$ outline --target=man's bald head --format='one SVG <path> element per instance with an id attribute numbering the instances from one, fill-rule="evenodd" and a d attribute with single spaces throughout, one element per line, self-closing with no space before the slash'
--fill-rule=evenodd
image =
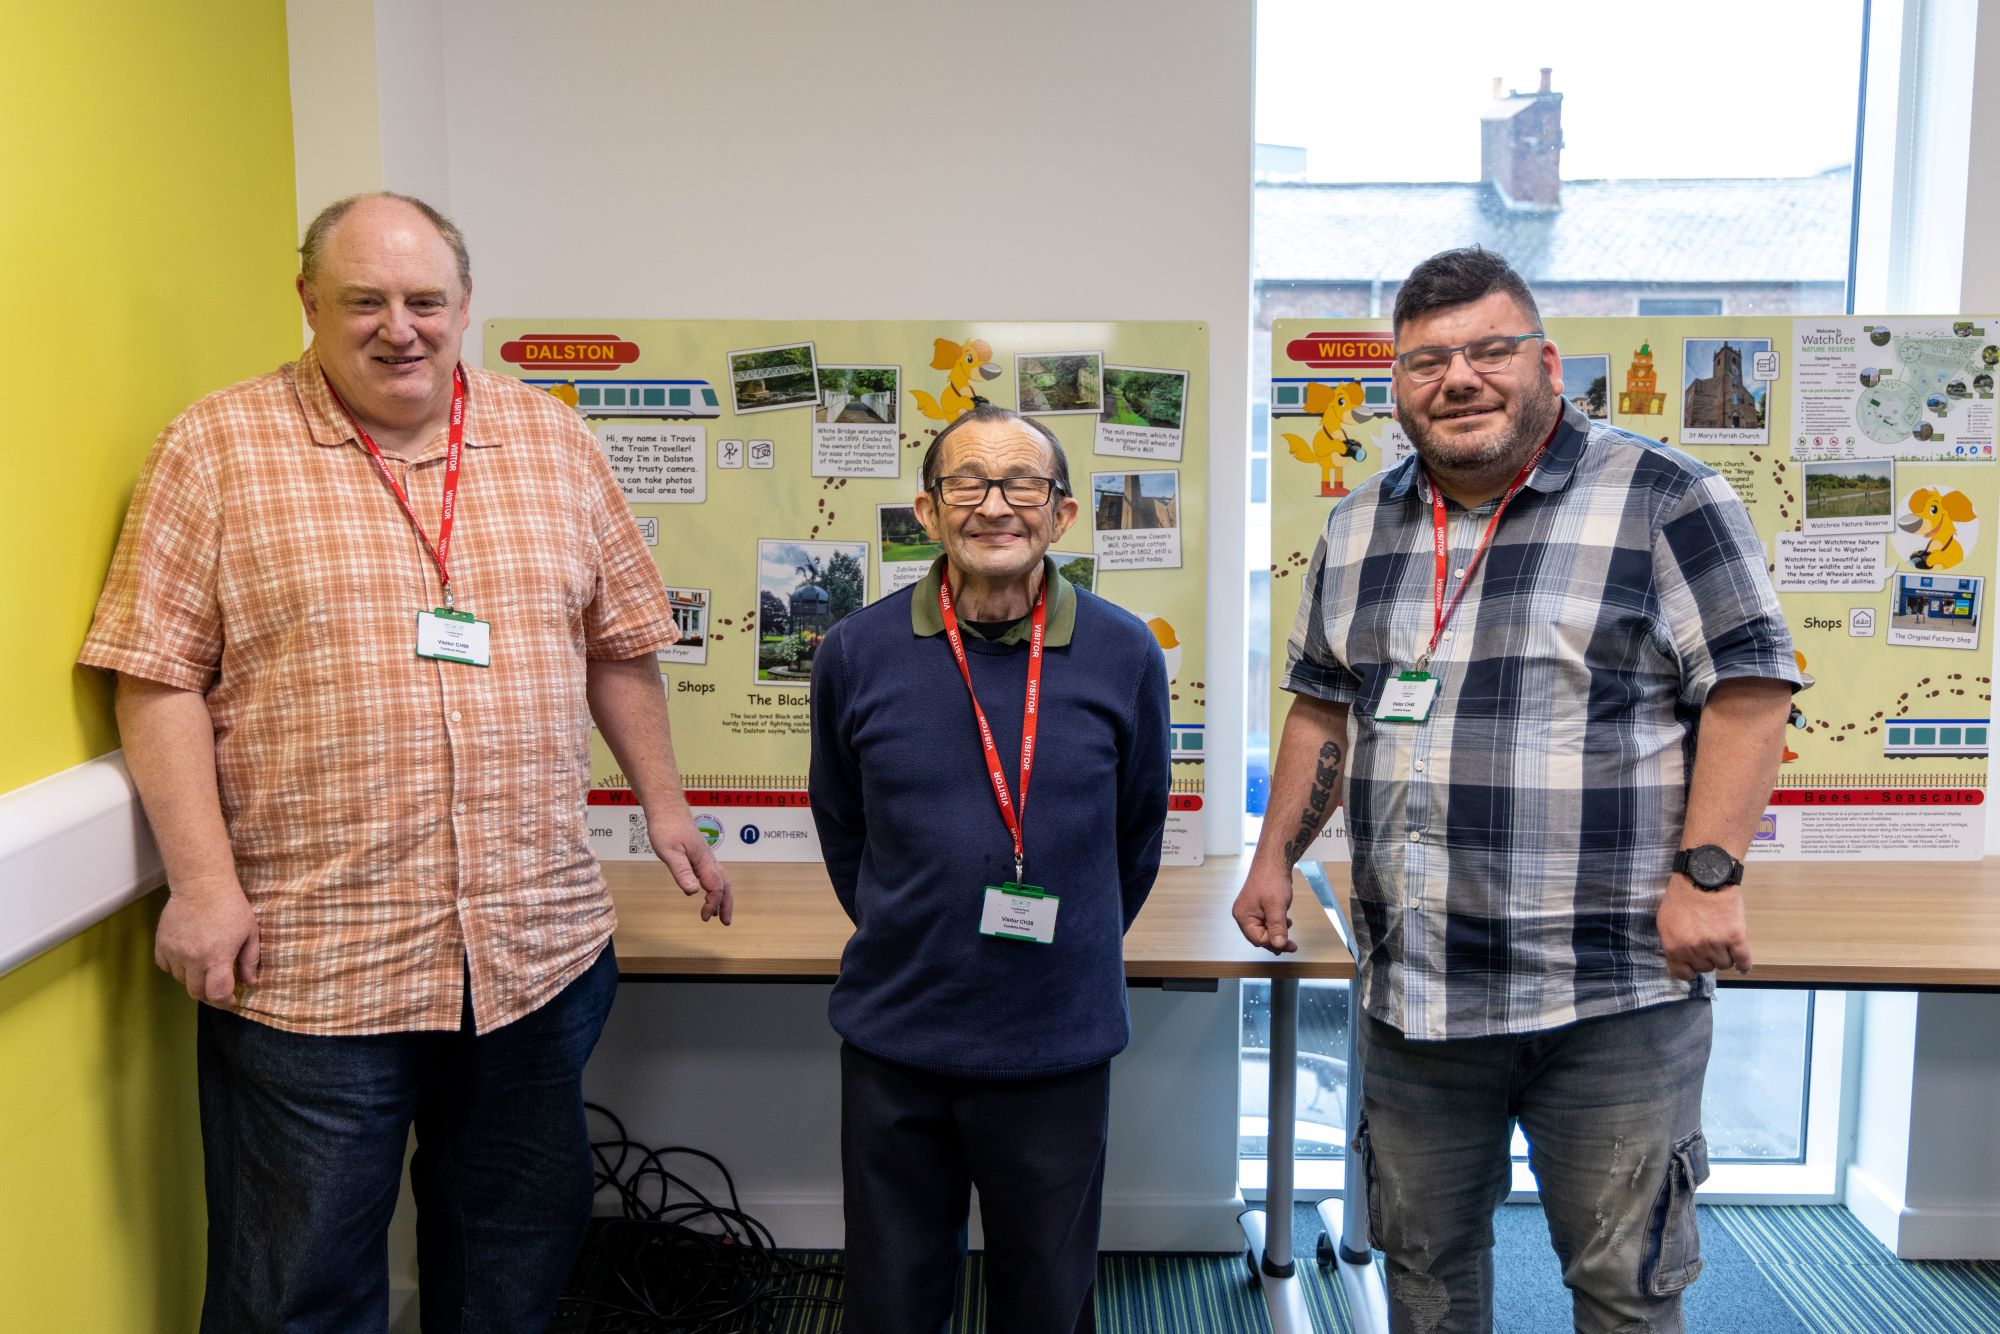
<path id="1" fill-rule="evenodd" d="M 300 245 L 301 275 L 309 284 L 316 280 L 328 238 L 337 226 L 356 206 L 377 201 L 391 201 L 409 206 L 422 216 L 436 231 L 453 253 L 462 290 L 470 288 L 471 270 L 469 252 L 463 234 L 453 222 L 423 200 L 386 190 L 353 194 L 328 204 L 309 224 Z"/>

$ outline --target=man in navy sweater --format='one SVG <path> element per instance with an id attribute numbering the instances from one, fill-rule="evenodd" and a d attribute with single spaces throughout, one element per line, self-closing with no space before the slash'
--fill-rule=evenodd
<path id="1" fill-rule="evenodd" d="M 812 684 L 811 805 L 833 887 L 856 927 L 831 996 L 830 1020 L 841 1035 L 847 1334 L 908 1334 L 945 1326 L 964 1248 L 970 1186 L 978 1186 L 986 1232 L 989 1327 L 1013 1334 L 1090 1332 L 1108 1109 L 1109 1061 L 1129 1040 L 1121 945 L 1157 874 L 1169 784 L 1169 703 L 1164 658 L 1148 629 L 1132 615 L 1064 581 L 1044 554 L 1077 517 L 1062 446 L 1041 424 L 981 401 L 941 432 L 924 459 L 916 515 L 945 552 L 924 580 L 841 620 L 818 649 Z"/>

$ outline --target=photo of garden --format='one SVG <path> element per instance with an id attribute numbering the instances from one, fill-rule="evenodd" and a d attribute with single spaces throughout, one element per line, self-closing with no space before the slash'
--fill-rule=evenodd
<path id="1" fill-rule="evenodd" d="M 877 507 L 881 558 L 883 564 L 920 562 L 929 563 L 942 553 L 942 547 L 926 534 L 917 518 L 913 507 L 908 505 L 883 505 Z"/>
<path id="2" fill-rule="evenodd" d="M 809 683 L 814 654 L 830 627 L 863 605 L 866 599 L 867 543 L 760 540 L 758 546 L 757 682 L 766 685 L 803 685 Z"/>

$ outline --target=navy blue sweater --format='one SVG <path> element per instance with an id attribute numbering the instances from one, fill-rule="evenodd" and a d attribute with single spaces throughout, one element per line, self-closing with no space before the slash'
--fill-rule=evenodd
<path id="1" fill-rule="evenodd" d="M 1076 601 L 1073 634 L 1065 645 L 1045 644 L 1036 757 L 1025 812 L 1025 881 L 1061 898 L 1054 941 L 1050 945 L 981 936 L 984 888 L 1013 879 L 1013 843 L 997 808 L 968 695 L 943 633 L 918 634 L 911 599 L 929 580 L 842 618 L 818 649 L 812 678 L 810 801 L 832 885 L 856 926 L 830 999 L 830 1021 L 845 1040 L 874 1056 L 938 1072 L 994 1078 L 1034 1078 L 1084 1068 L 1115 1056 L 1130 1040 L 1121 941 L 1155 880 L 1168 801 L 1170 724 L 1165 662 L 1155 639 L 1137 618 L 1088 592 L 1064 589 Z M 996 643 L 964 636 L 971 673 L 1016 799 L 1028 652 L 1025 643 Z"/>

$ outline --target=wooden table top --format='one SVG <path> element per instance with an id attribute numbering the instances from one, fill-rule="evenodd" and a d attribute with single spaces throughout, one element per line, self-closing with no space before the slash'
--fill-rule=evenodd
<path id="1" fill-rule="evenodd" d="M 603 867 L 621 918 L 616 939 L 621 974 L 680 978 L 832 979 L 852 927 L 839 906 L 823 867 L 816 863 L 733 862 L 729 868 L 736 891 L 732 926 L 700 922 L 695 901 L 682 896 L 658 862 L 607 862 Z M 1344 979 L 1354 976 L 1353 962 L 1337 931 L 1303 884 L 1293 912 L 1299 951 L 1280 960 L 1246 943 L 1228 913 L 1243 874 L 1243 858 L 1209 858 L 1203 867 L 1166 867 L 1125 941 L 1126 974 L 1132 980 L 1294 977 Z"/>
<path id="2" fill-rule="evenodd" d="M 1745 891 L 1755 968 L 1749 979 L 1724 974 L 1724 983 L 1831 987 L 2000 989 L 2000 857 L 1978 861 L 1887 863 L 1752 862 Z M 619 862 L 604 865 L 622 920 L 616 937 L 622 973 L 685 978 L 831 979 L 851 929 L 818 863 L 735 863 L 730 868 L 736 887 L 735 925 L 704 924 L 657 863 Z M 1134 980 L 1274 977 L 1346 979 L 1355 971 L 1341 936 L 1301 878 L 1295 883 L 1294 930 L 1301 951 L 1280 961 L 1247 945 L 1227 913 L 1243 873 L 1243 859 L 1229 856 L 1197 868 L 1163 867 L 1158 884 L 1126 940 L 1126 972 Z M 1346 863 L 1326 863 L 1327 876 L 1343 909 L 1348 888 Z"/>
<path id="3" fill-rule="evenodd" d="M 1753 970 L 1748 977 L 1726 972 L 1717 976 L 1725 984 L 1907 989 L 1948 988 L 2000 989 L 2000 857 L 1981 861 L 1863 862 L 1750 862 L 1744 888 Z M 1325 863 L 1327 877 L 1344 910 L 1349 886 L 1346 863 Z"/>

